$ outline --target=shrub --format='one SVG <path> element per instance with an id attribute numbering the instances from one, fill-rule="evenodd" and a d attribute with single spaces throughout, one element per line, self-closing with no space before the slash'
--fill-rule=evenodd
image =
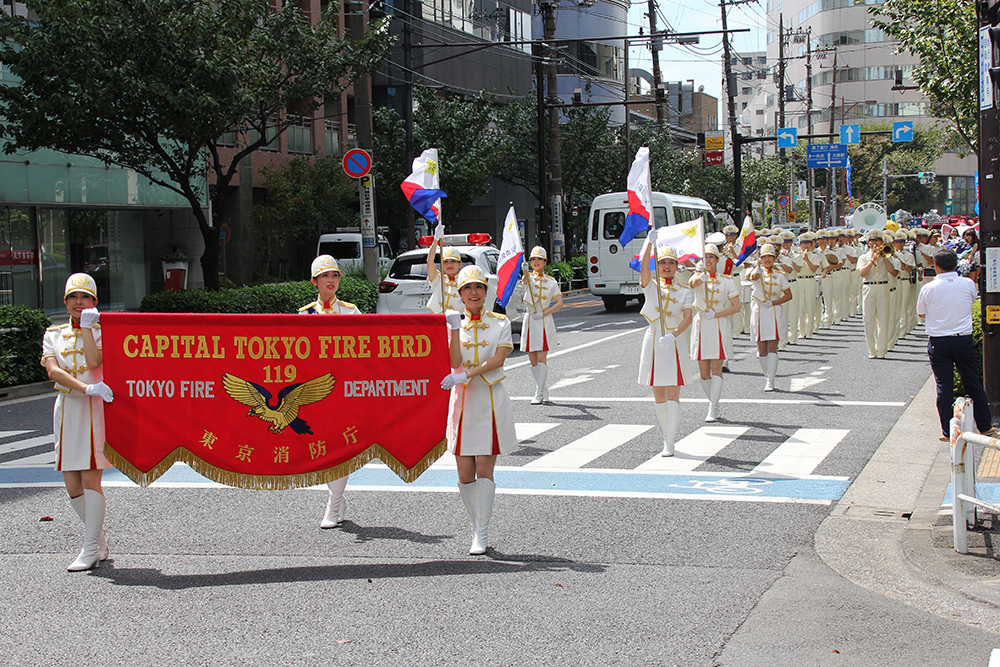
<path id="1" fill-rule="evenodd" d="M 554 262 L 556 263 L 547 264 L 544 271 L 558 280 L 562 284 L 568 286 L 573 279 L 574 272 L 572 266 L 566 262 Z"/>
<path id="2" fill-rule="evenodd" d="M 175 292 L 162 292 L 146 296 L 140 306 L 140 312 L 186 313 L 296 313 L 299 308 L 316 299 L 317 289 L 308 281 L 267 284 L 214 291 L 194 290 Z M 375 313 L 377 306 L 377 284 L 351 276 L 344 276 L 341 280 L 337 295 L 342 300 L 354 303 L 363 313 Z"/>
<path id="3" fill-rule="evenodd" d="M 44 367 L 39 364 L 42 354 L 42 341 L 46 327 L 51 326 L 51 319 L 41 311 L 20 306 L 2 305 L 0 309 L 0 355 L 0 386 L 5 387 L 47 380 L 47 374 Z"/>
<path id="4" fill-rule="evenodd" d="M 978 358 L 978 376 L 982 381 L 983 377 L 983 340 L 981 316 L 981 300 L 976 300 L 972 307 L 973 336 Z M 954 391 L 954 396 L 964 396 L 966 391 L 960 377 L 955 370 L 954 375 L 955 388 Z"/>

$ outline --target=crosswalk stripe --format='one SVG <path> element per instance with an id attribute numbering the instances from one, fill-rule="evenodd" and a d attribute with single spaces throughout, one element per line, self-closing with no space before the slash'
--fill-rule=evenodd
<path id="1" fill-rule="evenodd" d="M 54 445 L 54 434 L 36 437 L 4 444 L 0 446 L 0 454 L 19 451 L 43 445 Z"/>
<path id="2" fill-rule="evenodd" d="M 35 455 L 0 464 L 0 467 L 16 467 L 20 468 L 37 467 L 50 467 L 55 465 L 55 451 L 50 451 Z"/>
<path id="3" fill-rule="evenodd" d="M 799 429 L 754 468 L 753 473 L 761 473 L 771 475 L 779 474 L 792 476 L 809 475 L 822 462 L 847 434 L 849 430 L 835 429 Z"/>
<path id="4" fill-rule="evenodd" d="M 572 469 L 579 468 L 607 453 L 652 428 L 648 425 L 609 424 L 567 445 L 526 464 L 522 467 L 528 469 L 540 468 L 553 469 Z"/>
<path id="5" fill-rule="evenodd" d="M 675 444 L 675 455 L 671 457 L 662 457 L 658 454 L 634 469 L 638 471 L 690 472 L 716 454 L 747 431 L 749 427 L 721 426 L 706 426 L 698 429 Z"/>
<path id="6" fill-rule="evenodd" d="M 515 431 L 518 442 L 533 439 L 539 435 L 559 425 L 558 423 L 549 422 L 545 423 L 515 423 Z M 455 469 L 456 465 L 455 456 L 449 452 L 444 452 L 440 458 L 430 467 L 435 468 L 444 468 Z"/>
<path id="7" fill-rule="evenodd" d="M 28 433 L 33 432 L 29 430 L 14 430 L 12 431 L 0 431 L 0 439 L 11 437 Z"/>

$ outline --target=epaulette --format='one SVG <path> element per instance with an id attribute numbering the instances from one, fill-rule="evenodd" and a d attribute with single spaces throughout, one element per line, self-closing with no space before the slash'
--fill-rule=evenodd
<path id="1" fill-rule="evenodd" d="M 62 329 L 67 327 L 71 325 L 68 323 L 63 323 L 65 324 L 55 325 L 51 326 L 46 329 L 46 331 L 54 331 Z"/>
<path id="2" fill-rule="evenodd" d="M 344 301 L 338 300 L 338 304 L 345 307 L 350 308 L 356 308 L 355 304 Z"/>
<path id="3" fill-rule="evenodd" d="M 485 314 L 496 319 L 503 320 L 507 319 L 506 315 L 498 313 L 491 311 L 490 311 Z"/>
<path id="4" fill-rule="evenodd" d="M 315 301 L 314 301 L 298 309 L 298 312 L 305 312 L 311 309 L 315 306 L 317 302 Z"/>

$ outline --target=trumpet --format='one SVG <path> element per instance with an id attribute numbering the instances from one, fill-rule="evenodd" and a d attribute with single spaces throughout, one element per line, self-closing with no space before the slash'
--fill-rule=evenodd
<path id="1" fill-rule="evenodd" d="M 879 250 L 880 255 L 885 258 L 889 258 L 893 257 L 895 253 L 895 249 L 893 243 L 883 243 Z"/>

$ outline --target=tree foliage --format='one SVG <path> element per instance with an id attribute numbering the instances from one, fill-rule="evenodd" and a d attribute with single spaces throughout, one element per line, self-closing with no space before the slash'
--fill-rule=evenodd
<path id="1" fill-rule="evenodd" d="M 913 70 L 912 77 L 920 89 L 935 106 L 935 115 L 950 120 L 951 146 L 963 146 L 978 154 L 978 85 L 977 20 L 974 0 L 886 0 L 881 4 L 870 6 L 869 11 L 873 16 L 872 24 L 897 40 L 897 52 L 908 52 L 920 58 L 920 63 Z"/>
<path id="2" fill-rule="evenodd" d="M 852 169 L 852 191 L 855 204 L 872 201 L 882 201 L 883 160 L 886 160 L 889 175 L 915 174 L 931 170 L 942 153 L 946 139 L 942 130 L 914 124 L 914 141 L 893 143 L 890 135 L 867 135 L 861 143 L 847 147 Z M 931 205 L 941 185 L 935 183 L 922 185 L 916 176 L 888 179 L 886 211 L 891 212 L 901 207 L 911 210 L 923 210 Z M 863 124 L 862 131 L 892 130 L 891 124 L 884 122 Z"/>
<path id="3" fill-rule="evenodd" d="M 312 24 L 292 2 L 277 10 L 269 0 L 31 0 L 32 20 L 10 16 L 0 23 L 0 62 L 21 80 L 20 86 L 0 86 L 0 101 L 3 105 L 5 153 L 46 148 L 92 157 L 133 170 L 187 198 L 198 221 L 205 244 L 202 264 L 207 286 L 218 288 L 218 225 L 210 228 L 202 207 L 204 195 L 200 190 L 207 168 L 216 181 L 212 201 L 216 217 L 225 215 L 225 190 L 236 174 L 239 162 L 250 153 L 275 141 L 293 119 L 285 109 L 308 115 L 327 99 L 334 99 L 359 73 L 377 68 L 391 44 L 385 25 L 379 23 L 357 42 L 338 37 L 335 22 L 322 21 Z M 220 140 L 226 132 L 236 132 L 237 150 L 220 150 Z"/>

